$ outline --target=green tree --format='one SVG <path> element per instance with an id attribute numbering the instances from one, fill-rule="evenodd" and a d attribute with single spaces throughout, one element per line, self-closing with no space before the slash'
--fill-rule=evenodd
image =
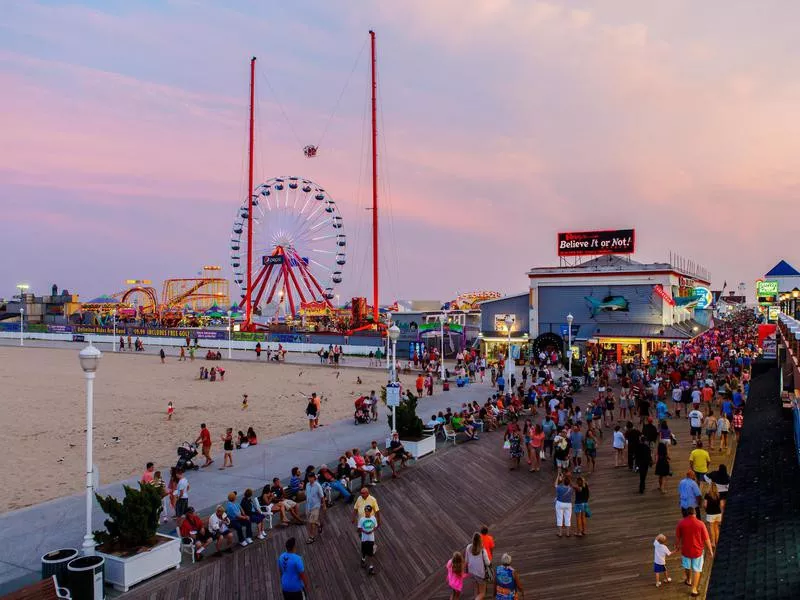
<path id="1" fill-rule="evenodd" d="M 132 549 L 149 544 L 156 533 L 162 508 L 161 489 L 151 484 L 139 482 L 139 490 L 129 486 L 124 486 L 125 497 L 122 502 L 110 495 L 104 497 L 96 494 L 97 500 L 103 510 L 109 518 L 104 521 L 106 531 L 99 530 L 94 532 L 96 540 L 100 543 L 110 543 L 118 545 L 120 549 Z"/>

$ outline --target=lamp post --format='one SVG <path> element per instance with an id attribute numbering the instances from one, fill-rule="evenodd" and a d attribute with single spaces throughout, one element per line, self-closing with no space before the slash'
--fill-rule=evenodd
<path id="1" fill-rule="evenodd" d="M 444 323 L 447 317 L 447 311 L 443 311 L 440 317 L 441 325 L 441 345 L 440 368 L 440 376 L 441 382 L 445 380 L 444 354 Z"/>
<path id="2" fill-rule="evenodd" d="M 24 324 L 24 308 L 20 308 L 20 346 L 24 346 L 23 334 Z"/>
<path id="3" fill-rule="evenodd" d="M 227 313 L 228 319 L 228 359 L 232 359 L 232 311 L 228 309 Z"/>
<path id="4" fill-rule="evenodd" d="M 84 555 L 90 556 L 95 554 L 95 543 L 92 531 L 92 514 L 94 487 L 92 446 L 93 442 L 93 383 L 95 375 L 102 353 L 91 344 L 79 352 L 79 361 L 86 379 L 86 531 L 82 546 Z"/>
<path id="5" fill-rule="evenodd" d="M 396 355 L 396 345 L 397 341 L 400 336 L 400 329 L 394 324 L 388 329 L 388 335 L 392 343 L 392 359 L 391 382 L 394 384 L 397 380 Z M 396 407 L 392 405 L 392 433 L 396 433 Z"/>
<path id="6" fill-rule="evenodd" d="M 568 329 L 568 380 L 571 381 L 572 375 L 572 325 L 574 318 L 571 313 L 567 315 Z"/>
<path id="7" fill-rule="evenodd" d="M 791 290 L 792 300 L 792 318 L 796 318 L 797 310 L 797 302 L 800 297 L 800 290 L 796 287 Z"/>
<path id="8" fill-rule="evenodd" d="M 387 369 L 387 371 L 391 372 L 390 351 L 390 340 L 389 329 L 392 324 L 392 313 L 387 311 L 387 325 L 386 348 L 385 354 Z"/>
<path id="9" fill-rule="evenodd" d="M 112 335 L 112 348 L 113 352 L 117 352 L 116 330 L 116 313 L 112 314 L 112 326 L 113 330 Z"/>
<path id="10" fill-rule="evenodd" d="M 513 367 L 513 363 L 511 341 L 511 329 L 514 323 L 514 317 L 508 313 L 504 320 L 507 329 L 508 349 L 508 354 L 506 370 L 506 385 L 510 387 L 510 381 L 514 370 Z"/>

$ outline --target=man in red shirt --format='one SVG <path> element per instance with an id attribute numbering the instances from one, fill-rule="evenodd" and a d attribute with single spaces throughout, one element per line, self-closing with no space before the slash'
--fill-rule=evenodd
<path id="1" fill-rule="evenodd" d="M 691 586 L 691 596 L 696 598 L 699 594 L 698 587 L 703 567 L 704 549 L 708 550 L 709 554 L 713 559 L 713 550 L 708 532 L 704 524 L 695 517 L 695 509 L 690 507 L 684 510 L 685 517 L 679 522 L 676 531 L 676 548 L 681 551 L 682 564 L 685 574 L 685 582 Z"/>
<path id="2" fill-rule="evenodd" d="M 153 483 L 154 471 L 155 471 L 153 462 L 147 462 L 146 465 L 146 469 L 143 474 L 141 478 L 141 483 Z"/>
<path id="3" fill-rule="evenodd" d="M 181 522 L 179 529 L 181 537 L 191 539 L 195 544 L 195 549 L 197 560 L 201 560 L 202 555 L 206 548 L 211 542 L 212 538 L 205 527 L 202 519 L 196 515 L 193 507 L 189 507 Z"/>
<path id="4" fill-rule="evenodd" d="M 195 444 L 200 443 L 202 448 L 202 455 L 205 457 L 206 461 L 203 467 L 207 467 L 214 462 L 211 456 L 211 448 L 212 444 L 210 431 L 207 428 L 205 423 L 202 423 L 200 433 L 198 437 L 195 441 Z"/>

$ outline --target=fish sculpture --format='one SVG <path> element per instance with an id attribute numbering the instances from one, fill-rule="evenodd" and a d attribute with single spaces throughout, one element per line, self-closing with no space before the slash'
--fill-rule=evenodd
<path id="1" fill-rule="evenodd" d="M 606 296 L 601 300 L 591 297 L 585 297 L 591 308 L 591 313 L 594 317 L 598 312 L 609 311 L 629 311 L 629 302 L 623 296 Z"/>
<path id="2" fill-rule="evenodd" d="M 675 306 L 683 308 L 688 309 L 693 307 L 699 302 L 700 298 L 696 296 L 679 296 L 674 298 Z"/>

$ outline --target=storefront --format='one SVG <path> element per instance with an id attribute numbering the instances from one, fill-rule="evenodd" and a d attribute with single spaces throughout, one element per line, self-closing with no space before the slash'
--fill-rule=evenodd
<path id="1" fill-rule="evenodd" d="M 527 292 L 519 294 L 485 301 L 481 303 L 481 330 L 478 341 L 481 354 L 486 357 L 488 361 L 496 361 L 507 358 L 509 350 L 509 341 L 511 346 L 511 354 L 513 359 L 520 362 L 529 360 L 530 350 L 528 296 Z"/>

